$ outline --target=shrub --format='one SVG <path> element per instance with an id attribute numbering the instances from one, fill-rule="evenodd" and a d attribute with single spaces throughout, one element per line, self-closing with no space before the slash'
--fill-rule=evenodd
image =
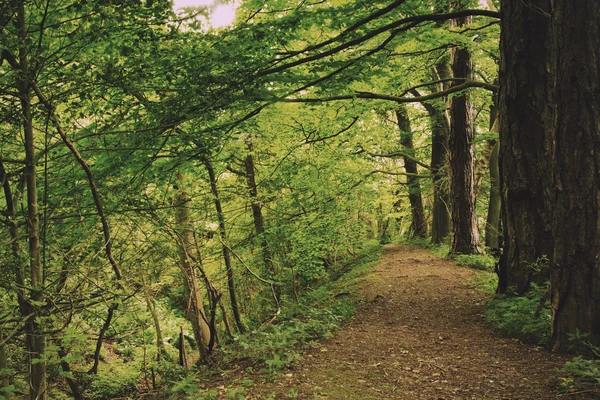
<path id="1" fill-rule="evenodd" d="M 562 389 L 567 392 L 600 392 L 600 347 L 595 346 L 585 340 L 588 335 L 587 333 L 582 333 L 577 330 L 575 334 L 570 335 L 571 346 L 572 350 L 585 355 L 579 355 L 568 362 L 558 371 L 558 375 Z"/>
<path id="2" fill-rule="evenodd" d="M 523 296 L 511 296 L 501 295 L 493 297 L 488 303 L 485 313 L 486 321 L 490 328 L 502 336 L 518 338 L 522 342 L 544 346 L 548 345 L 550 338 L 550 311 L 548 307 L 543 307 L 538 314 L 538 308 L 539 302 L 546 290 L 545 286 L 538 287 L 537 285 L 532 284 L 532 288 Z"/>
<path id="3" fill-rule="evenodd" d="M 475 269 L 489 271 L 493 271 L 497 261 L 493 256 L 485 254 L 483 255 L 470 255 L 462 254 L 454 257 L 454 258 L 458 265 L 464 266 Z"/>

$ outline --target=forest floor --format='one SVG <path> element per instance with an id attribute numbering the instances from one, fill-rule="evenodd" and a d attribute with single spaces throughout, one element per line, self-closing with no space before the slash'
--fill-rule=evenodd
<path id="1" fill-rule="evenodd" d="M 358 290 L 364 301 L 356 316 L 339 331 L 332 339 L 322 342 L 320 346 L 306 351 L 297 364 L 276 377 L 274 381 L 258 382 L 246 388 L 243 398 L 250 399 L 470 399 L 573 399 L 582 397 L 558 394 L 555 380 L 552 376 L 555 370 L 563 365 L 568 357 L 549 353 L 541 348 L 494 336 L 485 326 L 482 314 L 486 297 L 466 282 L 478 273 L 441 258 L 422 248 L 404 245 L 387 245 L 381 262 L 358 283 Z"/>

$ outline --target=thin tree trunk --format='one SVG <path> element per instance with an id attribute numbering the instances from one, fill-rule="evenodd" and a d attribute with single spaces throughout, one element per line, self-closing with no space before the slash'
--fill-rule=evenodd
<path id="1" fill-rule="evenodd" d="M 551 13 L 549 0 L 530 0 L 526 2 L 516 1 L 504 1 L 501 8 L 501 55 L 499 100 L 500 182 L 502 199 L 503 253 L 499 265 L 498 293 L 504 293 L 510 290 L 522 295 L 529 287 L 531 282 L 542 283 L 548 279 L 548 271 L 535 276 L 530 264 L 543 256 L 552 257 L 551 213 L 552 209 L 552 139 L 550 134 L 553 117 L 551 88 L 553 79 L 550 69 L 549 19 L 545 15 Z"/>
<path id="2" fill-rule="evenodd" d="M 249 152 L 244 160 L 245 174 L 250 197 L 254 225 L 257 237 L 260 243 L 263 261 L 266 269 L 270 274 L 271 279 L 277 277 L 277 271 L 272 258 L 272 253 L 267 239 L 265 236 L 265 224 L 259 199 L 258 198 L 258 190 L 255 177 L 255 168 L 253 154 L 253 145 L 251 140 L 249 137 L 246 142 Z M 279 299 L 280 293 L 277 293 L 277 300 Z M 277 286 L 277 291 L 279 291 L 279 286 Z"/>
<path id="3" fill-rule="evenodd" d="M 553 254 L 551 262 L 551 284 L 553 312 L 551 346 L 554 351 L 569 351 L 571 344 L 569 337 L 577 332 L 587 334 L 585 341 L 600 347 L 600 197 L 600 98 L 598 90 L 600 82 L 600 3 L 596 0 L 555 0 L 552 12 L 552 58 L 555 63 L 555 83 L 556 115 L 553 132 L 555 147 L 553 162 L 555 198 L 552 220 Z"/>
<path id="4" fill-rule="evenodd" d="M 477 223 L 475 190 L 474 185 L 474 126 L 473 107 L 469 93 L 465 92 L 452 98 L 451 107 L 451 125 L 449 141 L 452 209 L 452 223 L 453 227 L 451 253 L 460 254 L 477 254 L 482 253 L 479 244 L 479 235 Z M 453 77 L 473 79 L 472 58 L 470 52 L 467 48 L 454 48 L 451 52 L 451 62 Z M 461 27 L 469 24 L 472 17 L 465 17 L 451 21 L 451 27 Z"/>
<path id="5" fill-rule="evenodd" d="M 208 362 L 208 351 L 207 346 L 211 338 L 211 334 L 204 311 L 203 300 L 198 284 L 195 270 L 192 264 L 190 256 L 194 245 L 193 225 L 191 221 L 189 207 L 190 198 L 184 189 L 184 177 L 180 172 L 177 176 L 178 183 L 176 201 L 176 223 L 178 239 L 180 261 L 184 279 L 184 289 L 186 300 L 186 311 L 187 319 L 191 322 L 194 332 L 195 339 L 198 345 L 199 355 L 202 362 Z"/>
<path id="6" fill-rule="evenodd" d="M 19 306 L 19 312 L 22 317 L 27 316 L 32 312 L 31 308 L 27 299 L 27 295 L 25 291 L 25 284 L 23 276 L 22 264 L 20 255 L 21 249 L 19 244 L 18 231 L 18 227 L 16 221 L 16 212 L 15 201 L 4 165 L 0 159 L 0 179 L 3 183 L 3 188 L 6 204 L 6 217 L 9 227 L 9 233 L 11 241 L 11 249 L 12 261 L 10 265 L 15 277 L 17 295 L 17 299 Z M 0 369 L 4 369 L 8 368 L 6 350 L 3 345 L 0 349 Z M 10 378 L 6 375 L 2 377 L 2 387 L 5 388 L 10 385 Z M 8 398 L 12 398 L 9 393 L 2 394 Z M 17 192 L 22 192 L 22 186 Z M 0 341 L 4 338 L 0 336 Z"/>
<path id="7" fill-rule="evenodd" d="M 87 372 L 90 374 L 97 374 L 98 370 L 100 357 L 100 353 L 102 348 L 104 336 L 110 327 L 114 313 L 117 307 L 119 306 L 115 303 L 108 307 L 107 316 L 104 323 L 99 332 L 98 338 L 96 344 L 94 355 L 94 362 L 92 368 Z"/>
<path id="8" fill-rule="evenodd" d="M 432 141 L 430 170 L 433 176 L 433 202 L 432 213 L 431 242 L 435 244 L 442 243 L 444 239 L 450 235 L 451 231 L 451 222 L 449 210 L 450 201 L 447 180 L 448 176 L 447 171 L 448 145 L 448 141 L 450 129 L 450 123 L 445 105 L 448 99 L 444 98 L 441 102 L 426 102 L 422 103 L 429 115 L 430 127 L 432 134 Z M 432 72 L 433 75 L 436 80 L 446 79 L 451 77 L 451 72 L 446 59 L 436 65 Z M 442 91 L 446 89 L 445 83 L 442 82 L 437 85 L 437 91 Z M 419 92 L 413 90 L 413 95 L 420 96 Z"/>
<path id="9" fill-rule="evenodd" d="M 179 365 L 184 368 L 188 368 L 187 358 L 185 348 L 185 338 L 183 326 L 181 326 L 180 329 L 180 333 L 179 337 L 180 341 L 179 346 Z"/>
<path id="10" fill-rule="evenodd" d="M 196 266 L 204 283 L 209 299 L 210 317 L 208 323 L 211 335 L 208 344 L 208 352 L 212 351 L 214 345 L 219 342 L 218 331 L 216 325 L 216 310 L 217 306 L 221 301 L 221 294 L 212 283 L 208 277 L 204 269 L 200 248 L 195 232 L 193 235 L 194 245 L 196 252 Z M 225 314 L 222 318 L 226 318 Z"/>
<path id="11" fill-rule="evenodd" d="M 419 179 L 415 177 L 418 173 L 417 163 L 415 163 L 414 158 L 405 156 L 403 160 L 404 162 L 404 168 L 407 174 L 407 183 L 409 194 L 409 200 L 411 207 L 412 222 L 411 226 L 414 234 L 417 237 L 425 238 L 427 235 L 427 226 L 421 193 Z M 410 156 L 414 156 L 413 136 L 410 121 L 408 115 L 407 109 L 405 105 L 401 105 L 399 109 L 396 111 L 396 115 L 400 132 L 400 142 L 402 146 L 402 151 Z"/>
<path id="12" fill-rule="evenodd" d="M 497 141 L 493 141 L 492 148 L 493 148 L 490 159 L 490 196 L 487 215 L 485 233 L 485 246 L 496 251 L 500 246 L 499 239 L 499 234 L 501 207 L 500 182 L 500 177 L 498 161 L 499 159 L 499 144 Z"/>
<path id="13" fill-rule="evenodd" d="M 499 248 L 499 227 L 501 206 L 500 187 L 499 162 L 499 144 L 497 140 L 487 140 L 486 145 L 491 148 L 491 153 L 489 161 L 489 170 L 490 190 L 487 216 L 485 230 L 485 244 L 489 249 L 496 250 Z M 494 100 L 493 104 L 490 108 L 490 132 L 499 133 L 499 122 L 497 118 L 497 96 L 494 96 Z"/>
<path id="14" fill-rule="evenodd" d="M 233 316 L 239 332 L 245 332 L 245 328 L 242 323 L 237 300 L 237 296 L 235 286 L 235 278 L 231 260 L 231 256 L 229 248 L 227 245 L 227 237 L 225 220 L 219 195 L 216 177 L 213 166 L 210 161 L 204 159 L 203 163 L 208 173 L 212 193 L 218 220 L 220 237 L 222 244 L 222 251 L 225 264 L 230 298 Z"/>
<path id="15" fill-rule="evenodd" d="M 158 314 L 156 310 L 154 299 L 153 299 L 145 280 L 144 272 L 140 266 L 139 273 L 143 289 L 143 294 L 147 307 L 151 314 L 152 319 L 155 327 L 156 339 L 157 357 L 157 361 L 160 361 L 162 356 L 167 354 L 164 344 L 160 322 Z"/>
<path id="16" fill-rule="evenodd" d="M 8 369 L 8 360 L 6 352 L 5 345 L 0 345 L 0 370 L 5 371 Z M 6 396 L 3 389 L 7 388 L 10 384 L 10 380 L 8 374 L 2 373 L 1 377 L 0 388 L 0 395 Z M 4 334 L 0 332 L 0 341 L 4 341 Z"/>
<path id="17" fill-rule="evenodd" d="M 491 140 L 486 140 L 484 144 L 483 148 L 480 153 L 475 162 L 474 175 L 474 192 L 476 197 L 478 196 L 481 185 L 484 177 L 490 165 L 493 149 L 496 142 Z"/>
<path id="18" fill-rule="evenodd" d="M 73 399 L 78 400 L 84 400 L 83 396 L 76 381 L 72 375 L 72 371 L 69 364 L 65 359 L 67 353 L 63 347 L 59 347 L 58 354 L 61 360 L 60 362 L 62 371 L 63 371 L 65 379 L 71 391 Z"/>
<path id="19" fill-rule="evenodd" d="M 27 192 L 27 219 L 29 250 L 30 284 L 30 298 L 29 309 L 37 314 L 35 318 L 28 319 L 25 326 L 26 338 L 29 360 L 29 397 L 33 400 L 47 400 L 46 377 L 46 363 L 44 359 L 46 348 L 46 336 L 43 329 L 42 316 L 39 309 L 31 304 L 44 304 L 43 281 L 43 267 L 40 261 L 39 219 L 37 193 L 37 177 L 35 159 L 35 148 L 33 126 L 33 118 L 31 110 L 31 78 L 28 66 L 27 29 L 25 11 L 25 0 L 17 1 L 17 24 L 20 38 L 19 59 L 20 74 L 18 83 L 23 121 L 25 154 L 25 176 Z"/>

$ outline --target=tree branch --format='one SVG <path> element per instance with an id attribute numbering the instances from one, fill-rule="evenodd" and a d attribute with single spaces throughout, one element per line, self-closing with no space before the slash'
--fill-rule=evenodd
<path id="1" fill-rule="evenodd" d="M 288 103 L 322 103 L 331 101 L 348 100 L 353 100 L 357 98 L 368 99 L 393 101 L 397 103 L 422 102 L 439 98 L 470 88 L 477 87 L 486 89 L 496 93 L 498 86 L 483 82 L 468 80 L 463 83 L 445 90 L 421 96 L 413 97 L 401 97 L 390 95 L 380 94 L 369 92 L 356 92 L 353 94 L 341 95 L 319 98 L 302 98 L 294 99 L 286 98 L 256 99 L 273 103 L 281 102 Z"/>
<path id="2" fill-rule="evenodd" d="M 54 108 L 35 83 L 31 82 L 32 87 L 40 101 L 47 109 L 51 119 L 55 126 L 62 140 L 72 153 L 86 174 L 94 202 L 96 206 L 97 213 L 100 218 L 102 225 L 105 242 L 105 252 L 117 279 L 120 280 L 122 276 L 119 266 L 112 253 L 112 243 L 109 224 L 103 209 L 103 206 L 96 186 L 94 177 L 90 167 L 69 139 L 54 112 Z"/>
<path id="3" fill-rule="evenodd" d="M 500 18 L 500 13 L 494 11 L 470 9 L 444 14 L 433 14 L 409 17 L 398 20 L 371 31 L 357 38 L 341 44 L 321 53 L 299 59 L 285 64 L 259 71 L 256 75 L 262 77 L 317 60 L 333 55 L 345 49 L 362 43 L 390 30 L 395 30 L 399 31 L 409 29 L 420 23 L 425 22 L 444 21 L 450 19 L 468 16 L 485 16 L 493 18 Z M 340 35 L 334 40 L 324 41 L 328 43 L 339 40 Z M 323 47 L 320 44 L 312 46 L 315 48 Z M 402 27 L 410 23 L 410 27 Z"/>
<path id="4" fill-rule="evenodd" d="M 367 155 L 368 155 L 372 157 L 393 158 L 400 157 L 404 157 L 427 169 L 430 169 L 430 165 L 427 164 L 406 153 L 401 152 L 385 153 L 386 154 L 378 153 L 373 153 L 366 151 L 365 151 Z"/>
<path id="5" fill-rule="evenodd" d="M 418 174 L 402 172 L 396 172 L 381 170 L 375 170 L 370 172 L 370 174 L 374 174 L 379 173 L 388 175 L 399 176 L 409 176 L 417 178 L 433 178 L 434 174 Z"/>

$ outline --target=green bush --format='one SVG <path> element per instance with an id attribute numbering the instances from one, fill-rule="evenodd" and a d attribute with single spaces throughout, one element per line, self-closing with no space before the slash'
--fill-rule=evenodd
<path id="1" fill-rule="evenodd" d="M 462 254 L 454 257 L 454 258 L 458 265 L 464 266 L 475 269 L 489 271 L 493 271 L 497 261 L 493 256 L 484 254 L 482 255 L 470 255 Z"/>
<path id="2" fill-rule="evenodd" d="M 491 295 L 495 295 L 498 284 L 498 278 L 495 273 L 487 272 L 480 272 L 475 275 L 466 282 L 467 285 L 479 291 Z"/>
<path id="3" fill-rule="evenodd" d="M 570 392 L 593 389 L 596 391 L 600 390 L 600 359 L 587 359 L 581 356 L 577 356 L 563 366 L 559 371 L 560 385 L 564 391 Z"/>
<path id="4" fill-rule="evenodd" d="M 89 379 L 86 386 L 85 397 L 86 399 L 95 400 L 100 400 L 124 397 L 133 393 L 137 390 L 136 387 L 138 380 L 137 373 L 134 371 L 130 371 L 131 373 L 126 376 L 123 373 L 119 374 L 113 374 L 85 375 L 86 379 Z"/>
<path id="5" fill-rule="evenodd" d="M 558 375 L 563 391 L 572 393 L 581 391 L 600 393 L 600 347 L 595 346 L 585 340 L 589 334 L 580 332 L 577 330 L 575 334 L 571 334 L 569 338 L 571 342 L 571 350 L 583 355 L 577 356 L 567 363 L 558 371 Z"/>
<path id="6" fill-rule="evenodd" d="M 544 346 L 548 345 L 550 338 L 550 311 L 547 304 L 537 313 L 539 302 L 546 290 L 545 286 L 539 287 L 533 284 L 532 287 L 524 296 L 513 296 L 499 295 L 494 297 L 488 302 L 485 314 L 486 321 L 490 328 L 503 336 L 516 338 L 522 341 L 522 342 Z"/>

